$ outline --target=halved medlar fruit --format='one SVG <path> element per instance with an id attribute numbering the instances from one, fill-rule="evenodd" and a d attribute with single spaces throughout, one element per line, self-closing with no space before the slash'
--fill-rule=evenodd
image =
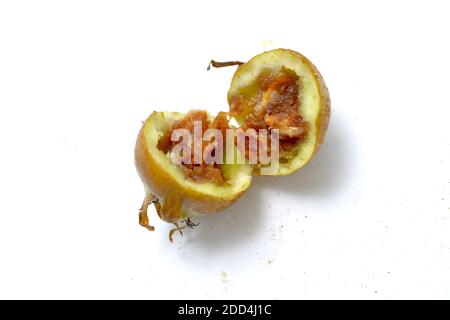
<path id="1" fill-rule="evenodd" d="M 330 99 L 328 91 L 323 79 L 316 67 L 303 55 L 295 51 L 284 49 L 278 49 L 262 53 L 254 57 L 246 63 L 235 62 L 225 63 L 212 62 L 212 66 L 219 67 L 235 64 L 239 65 L 232 79 L 228 94 L 228 101 L 230 108 L 230 116 L 234 117 L 243 129 L 252 128 L 256 130 L 264 129 L 269 130 L 278 129 L 279 143 L 279 167 L 275 175 L 287 175 L 300 168 L 310 161 L 321 145 L 326 133 L 330 116 Z M 261 166 L 257 164 L 254 172 L 257 175 L 262 173 Z"/>
<path id="2" fill-rule="evenodd" d="M 226 113 L 221 113 L 215 118 L 208 115 L 206 111 L 193 110 L 186 114 L 174 112 L 153 112 L 144 122 L 137 139 L 135 150 L 135 161 L 137 169 L 146 189 L 146 196 L 140 211 L 139 218 L 140 224 L 150 230 L 155 230 L 149 223 L 147 212 L 148 206 L 153 202 L 160 218 L 165 221 L 176 225 L 169 235 L 170 241 L 174 231 L 178 231 L 185 227 L 192 227 L 190 217 L 218 212 L 228 207 L 237 200 L 250 185 L 252 178 L 251 168 L 247 165 L 235 161 L 231 164 L 219 161 L 220 157 L 225 157 L 228 150 L 215 139 L 200 140 L 201 148 L 205 153 L 212 144 L 218 148 L 210 148 L 211 155 L 209 162 L 202 157 L 199 161 L 193 161 L 195 153 L 183 152 L 183 157 L 181 162 L 174 161 L 177 147 L 182 146 L 189 148 L 198 147 L 198 143 L 194 141 L 188 146 L 184 136 L 180 143 L 174 141 L 174 135 L 180 131 L 195 135 L 195 125 L 199 124 L 204 133 L 210 129 L 216 129 L 223 133 L 229 126 Z M 177 223 L 185 220 L 186 226 L 180 227 Z M 234 155 L 237 159 L 240 155 L 237 150 L 233 150 Z"/>
<path id="3" fill-rule="evenodd" d="M 304 56 L 292 50 L 278 49 L 259 54 L 246 63 L 237 61 L 223 62 L 211 61 L 210 65 L 217 67 L 239 65 L 233 77 L 228 93 L 229 113 L 221 112 L 214 118 L 205 111 L 193 110 L 185 114 L 174 112 L 153 112 L 144 123 L 138 136 L 135 151 L 135 164 L 147 191 L 139 215 L 139 223 L 150 230 L 155 230 L 148 222 L 147 207 L 153 203 L 160 218 L 177 226 L 169 234 L 170 241 L 174 232 L 194 225 L 189 217 L 218 212 L 228 207 L 240 197 L 250 185 L 253 174 L 287 175 L 307 164 L 321 146 L 327 130 L 330 116 L 330 100 L 328 91 L 323 79 L 316 67 Z M 236 120 L 240 128 L 229 136 L 230 116 Z M 198 129 L 206 134 L 200 140 L 196 139 Z M 207 132 L 219 132 L 218 135 L 207 136 Z M 184 226 L 177 225 L 182 221 L 186 222 Z"/>

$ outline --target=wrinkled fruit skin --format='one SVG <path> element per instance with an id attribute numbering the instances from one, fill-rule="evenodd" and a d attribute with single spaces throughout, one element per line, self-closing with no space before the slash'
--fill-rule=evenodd
<path id="1" fill-rule="evenodd" d="M 154 112 L 144 123 L 140 131 L 136 142 L 135 153 L 135 162 L 137 170 L 143 182 L 147 192 L 153 193 L 160 201 L 156 206 L 158 214 L 162 220 L 171 223 L 175 223 L 185 219 L 191 216 L 211 214 L 225 209 L 231 205 L 245 192 L 246 188 L 239 192 L 229 197 L 222 197 L 219 195 L 208 195 L 189 188 L 175 180 L 169 172 L 157 162 L 157 158 L 164 155 L 157 153 L 153 153 L 149 150 L 145 132 L 145 127 L 158 120 L 158 112 Z"/>
<path id="2" fill-rule="evenodd" d="M 322 76 L 314 64 L 303 55 L 295 51 L 288 49 L 277 49 L 265 52 L 264 52 L 254 57 L 246 63 L 239 66 L 233 76 L 228 94 L 228 102 L 231 108 L 232 100 L 237 88 L 236 84 L 240 78 L 245 76 L 249 71 L 249 65 L 257 63 L 261 59 L 268 54 L 281 59 L 292 59 L 299 63 L 303 64 L 308 71 L 312 76 L 317 86 L 319 98 L 318 109 L 318 115 L 315 120 L 311 125 L 315 126 L 316 130 L 316 134 L 314 137 L 314 142 L 313 151 L 310 156 L 309 159 L 293 170 L 276 174 L 277 175 L 287 175 L 301 168 L 309 162 L 318 151 L 324 140 L 329 123 L 331 111 L 331 103 L 328 89 Z M 259 175 L 259 170 L 255 170 L 253 175 Z M 238 120 L 239 125 L 241 126 L 244 124 Z"/>

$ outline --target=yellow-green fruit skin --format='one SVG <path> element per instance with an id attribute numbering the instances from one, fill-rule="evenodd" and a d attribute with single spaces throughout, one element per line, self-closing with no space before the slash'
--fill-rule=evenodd
<path id="1" fill-rule="evenodd" d="M 312 81 L 317 100 L 314 106 L 317 110 L 317 114 L 310 124 L 315 134 L 312 138 L 310 151 L 306 157 L 293 166 L 288 168 L 283 168 L 281 164 L 281 170 L 275 175 L 287 175 L 305 166 L 313 157 L 318 151 L 324 140 L 329 124 L 331 112 L 331 102 L 328 89 L 322 76 L 314 64 L 303 55 L 295 51 L 288 49 L 277 49 L 264 52 L 254 57 L 246 63 L 239 66 L 233 76 L 228 94 L 228 102 L 230 106 L 234 96 L 239 90 L 242 83 L 242 78 L 250 79 L 254 76 L 256 76 L 254 71 L 258 69 L 257 64 L 263 62 L 269 65 L 273 62 L 274 65 L 281 63 L 278 61 L 287 61 L 292 65 L 298 64 L 304 72 Z M 240 126 L 244 125 L 243 119 L 236 118 Z M 259 176 L 259 170 L 255 170 L 254 174 Z M 303 107 L 300 104 L 300 109 Z M 302 77 L 301 73 L 299 76 Z"/>
<path id="2" fill-rule="evenodd" d="M 138 172 L 147 192 L 151 193 L 159 199 L 160 209 L 157 211 L 161 219 L 167 222 L 174 223 L 185 219 L 191 216 L 209 214 L 221 211 L 233 204 L 246 190 L 249 187 L 251 179 L 244 185 L 242 189 L 231 195 L 224 196 L 220 194 L 207 194 L 196 190 L 184 183 L 181 183 L 169 172 L 167 167 L 162 166 L 158 158 L 166 155 L 150 147 L 152 143 L 149 138 L 147 129 L 153 125 L 158 121 L 161 121 L 161 113 L 153 112 L 144 123 L 138 135 L 135 148 L 135 164 Z"/>

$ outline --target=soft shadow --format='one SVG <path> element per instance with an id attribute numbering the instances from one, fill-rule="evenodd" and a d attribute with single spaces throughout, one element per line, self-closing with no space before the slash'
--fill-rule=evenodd
<path id="1" fill-rule="evenodd" d="M 263 205 L 262 196 L 263 191 L 261 186 L 253 183 L 249 190 L 236 202 L 230 207 L 220 213 L 202 217 L 198 219 L 193 219 L 199 221 L 199 225 L 193 230 L 189 230 L 185 233 L 183 247 L 200 245 L 203 250 L 216 254 L 222 250 L 227 250 L 251 241 L 262 229 L 263 218 L 261 214 Z"/>
<path id="2" fill-rule="evenodd" d="M 218 254 L 222 251 L 234 249 L 244 243 L 252 242 L 256 235 L 260 233 L 265 222 L 262 207 L 267 205 L 264 194 L 276 192 L 300 194 L 304 197 L 327 197 L 336 196 L 347 182 L 347 178 L 350 171 L 351 145 L 351 135 L 346 124 L 339 118 L 332 118 L 325 141 L 315 158 L 302 170 L 285 177 L 254 177 L 251 187 L 233 206 L 220 213 L 199 218 L 200 225 L 193 230 L 187 230 L 184 235 L 183 240 L 178 243 L 185 248 L 194 246 L 214 255 Z"/>
<path id="3" fill-rule="evenodd" d="M 321 148 L 312 160 L 302 169 L 287 176 L 279 177 L 258 177 L 254 181 L 255 184 L 260 183 L 265 187 L 272 188 L 281 192 L 294 193 L 302 194 L 305 197 L 319 197 L 334 196 L 343 190 L 348 181 L 348 177 L 351 172 L 350 168 L 353 156 L 351 148 L 352 144 L 352 137 L 349 131 L 350 126 L 344 122 L 342 118 L 337 117 L 333 117 L 330 122 L 326 138 Z"/>

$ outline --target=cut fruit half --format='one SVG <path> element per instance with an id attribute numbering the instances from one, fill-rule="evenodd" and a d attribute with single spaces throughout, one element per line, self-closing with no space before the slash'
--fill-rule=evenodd
<path id="1" fill-rule="evenodd" d="M 223 131 L 225 125 L 224 114 L 220 114 L 217 118 L 210 117 L 205 111 L 192 111 L 187 114 L 172 112 L 153 112 L 144 122 L 137 139 L 135 151 L 135 163 L 139 174 L 145 186 L 147 195 L 140 213 L 140 224 L 150 229 L 154 229 L 149 225 L 146 211 L 148 205 L 153 202 L 161 219 L 167 222 L 175 223 L 186 220 L 189 227 L 189 217 L 208 214 L 220 211 L 228 207 L 238 199 L 249 186 L 252 178 L 251 167 L 237 162 L 230 164 L 203 164 L 193 165 L 177 164 L 173 162 L 171 153 L 173 146 L 169 139 L 173 129 L 185 129 L 191 132 L 193 120 L 200 121 L 204 128 L 216 128 Z M 241 157 L 237 151 L 234 157 Z"/>
<path id="2" fill-rule="evenodd" d="M 275 175 L 287 175 L 307 164 L 322 145 L 327 129 L 330 116 L 330 100 L 328 90 L 321 75 L 317 69 L 306 57 L 295 51 L 284 49 L 277 49 L 259 54 L 246 63 L 240 64 L 233 77 L 228 93 L 228 101 L 230 108 L 230 115 L 235 118 L 241 128 L 246 129 L 264 129 L 269 130 L 278 129 L 279 137 L 279 168 Z M 257 175 L 261 174 L 261 165 L 256 165 L 253 173 Z"/>

